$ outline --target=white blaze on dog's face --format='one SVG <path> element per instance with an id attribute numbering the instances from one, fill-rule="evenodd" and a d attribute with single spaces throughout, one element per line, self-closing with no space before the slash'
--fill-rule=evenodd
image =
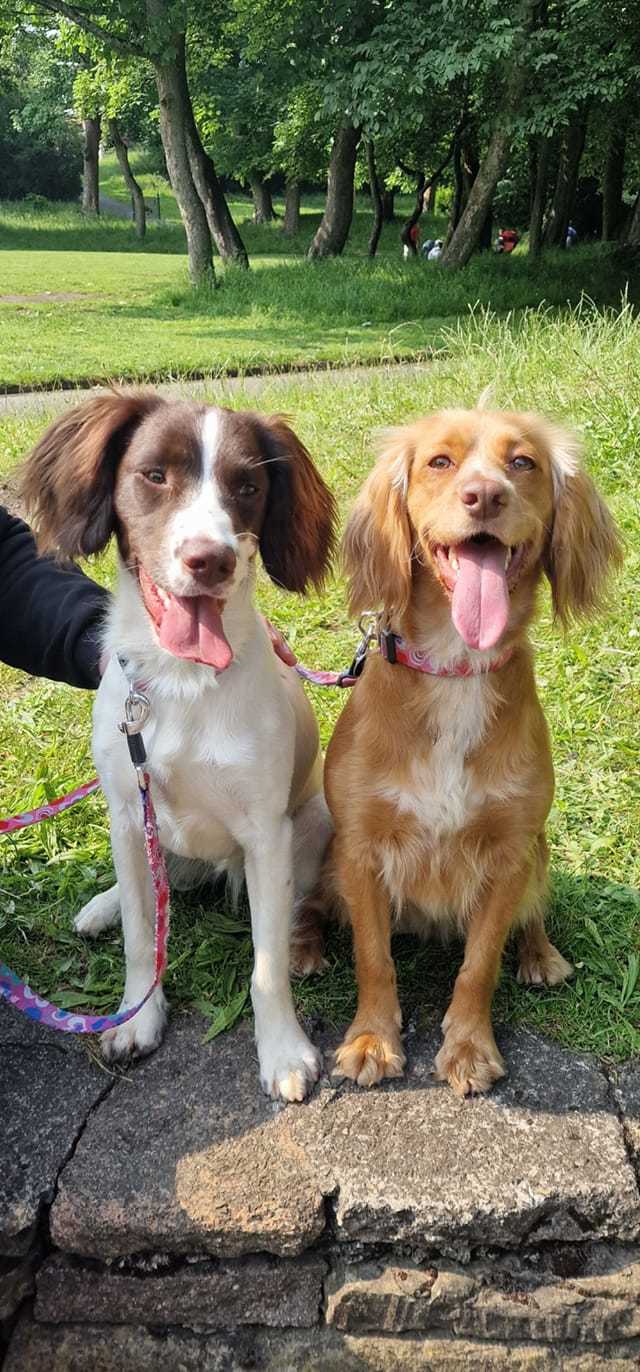
<path id="1" fill-rule="evenodd" d="M 222 628 L 222 613 L 230 598 L 246 583 L 259 547 L 266 572 L 277 585 L 303 593 L 309 584 L 322 584 L 333 548 L 335 505 L 310 456 L 284 418 L 165 400 L 151 390 L 100 394 L 71 411 L 48 429 L 26 464 L 23 492 L 38 529 L 42 549 L 73 558 L 102 550 L 115 533 L 123 562 L 138 578 L 143 599 L 161 643 L 171 653 L 222 668 L 229 664 L 231 652 Z"/>
<path id="2" fill-rule="evenodd" d="M 118 521 L 126 536 L 128 559 L 135 563 L 145 604 L 154 621 L 161 645 L 176 656 L 193 658 L 221 670 L 231 661 L 231 651 L 224 634 L 222 616 L 227 602 L 245 582 L 256 555 L 268 492 L 268 474 L 264 471 L 265 455 L 255 423 L 243 422 L 243 417 L 218 409 L 200 410 L 187 406 L 150 416 L 135 433 L 118 469 L 114 504 Z"/>

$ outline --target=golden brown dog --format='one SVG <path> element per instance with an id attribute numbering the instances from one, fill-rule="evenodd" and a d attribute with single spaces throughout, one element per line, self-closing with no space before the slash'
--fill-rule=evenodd
<path id="1" fill-rule="evenodd" d="M 345 552 L 352 612 L 382 606 L 382 618 L 422 670 L 372 654 L 337 725 L 326 759 L 326 790 L 336 832 L 326 871 L 352 922 L 359 996 L 357 1014 L 337 1054 L 337 1071 L 364 1086 L 401 1073 L 405 1062 L 390 938 L 392 925 L 425 931 L 442 922 L 457 925 L 466 939 L 464 960 L 443 1025 L 444 1041 L 436 1060 L 437 1073 L 461 1095 L 488 1089 L 505 1071 L 491 1025 L 491 1002 L 508 931 L 518 929 L 519 980 L 554 985 L 573 970 L 548 939 L 544 926 L 548 857 L 544 827 L 555 787 L 548 733 L 536 692 L 528 631 L 542 574 L 550 580 L 555 613 L 563 623 L 599 608 L 607 572 L 622 559 L 616 527 L 588 476 L 580 468 L 576 440 L 535 414 L 444 411 L 387 434 L 383 453 L 360 493 L 346 531 Z"/>

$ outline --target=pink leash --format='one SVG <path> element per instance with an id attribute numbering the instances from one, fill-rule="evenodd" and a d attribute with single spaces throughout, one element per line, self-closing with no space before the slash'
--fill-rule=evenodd
<path id="1" fill-rule="evenodd" d="M 0 998 L 5 1000 L 30 1019 L 60 1031 L 79 1034 L 95 1034 L 115 1028 L 133 1018 L 145 1004 L 161 982 L 166 969 L 170 923 L 170 893 L 164 858 L 160 844 L 156 817 L 150 793 L 149 776 L 144 767 L 146 755 L 140 730 L 148 715 L 149 703 L 144 694 L 131 686 L 125 706 L 125 721 L 119 726 L 126 736 L 132 761 L 136 771 L 143 816 L 144 843 L 153 886 L 155 913 L 154 939 L 155 943 L 155 965 L 153 982 L 144 996 L 136 1005 L 112 1015 L 104 1016 L 65 1010 L 39 996 L 4 963 L 0 963 Z M 0 833 L 14 832 L 59 814 L 100 787 L 99 779 L 95 778 L 54 801 L 8 819 L 0 820 Z"/>

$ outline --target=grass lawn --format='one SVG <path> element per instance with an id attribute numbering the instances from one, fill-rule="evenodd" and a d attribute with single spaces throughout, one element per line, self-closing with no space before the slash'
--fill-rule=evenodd
<path id="1" fill-rule="evenodd" d="M 344 513 L 371 462 L 373 430 L 443 404 L 472 403 L 487 384 L 494 383 L 496 404 L 540 408 L 577 426 L 584 438 L 589 466 L 619 520 L 627 542 L 627 560 L 604 618 L 563 638 L 550 624 L 547 594 L 536 630 L 539 686 L 553 736 L 558 789 L 549 827 L 553 859 L 553 890 L 549 923 L 552 936 L 578 970 L 566 987 L 540 991 L 518 987 L 508 956 L 496 997 L 497 1018 L 534 1025 L 573 1045 L 615 1060 L 640 1052 L 640 748 L 637 721 L 640 710 L 640 635 L 637 616 L 640 552 L 637 494 L 640 432 L 640 325 L 628 308 L 616 317 L 585 309 L 558 317 L 540 310 L 506 321 L 480 313 L 445 336 L 446 355 L 413 378 L 389 371 L 357 379 L 270 380 L 259 402 L 266 411 L 286 408 L 337 493 Z M 112 880 L 103 801 L 98 796 L 59 820 L 0 842 L 0 947 L 3 957 L 40 990 L 66 1005 L 116 1008 L 123 983 L 123 957 L 120 931 L 110 931 L 95 944 L 85 944 L 72 933 L 71 916 L 85 900 Z M 0 760 L 3 813 L 9 814 L 59 793 L 91 774 L 89 697 L 3 669 L 0 673 Z M 246 1008 L 251 951 L 246 911 L 233 912 L 219 891 L 176 897 L 167 988 L 173 1008 L 197 1005 L 209 1015 L 214 1032 L 225 1027 Z M 311 665 L 341 667 L 350 659 L 355 634 L 347 622 L 342 585 L 337 578 L 325 593 L 301 602 L 262 582 L 259 595 L 264 610 L 287 632 L 300 658 Z M 440 1016 L 462 956 L 459 946 L 421 945 L 411 937 L 395 940 L 402 1010 L 427 1022 Z M 327 975 L 296 984 L 299 1008 L 334 1024 L 347 1020 L 356 1006 L 349 937 L 332 931 Z M 23 417 L 2 421 L 1 480 L 42 430 L 43 420 Z M 338 692 L 310 688 L 325 743 L 343 702 Z M 114 566 L 107 556 L 94 570 L 108 581 Z M 241 391 L 230 403 L 242 406 Z"/>
<path id="2" fill-rule="evenodd" d="M 151 223 L 143 246 L 136 240 L 131 223 L 116 218 L 87 221 L 75 206 L 53 206 L 40 210 L 5 204 L 0 207 L 0 389 L 126 378 L 161 378 L 283 368 L 315 363 L 383 362 L 439 352 L 447 326 L 477 304 L 504 313 L 541 303 L 562 307 L 585 294 L 600 304 L 616 304 L 627 283 L 627 271 L 599 246 L 547 255 L 541 263 L 530 264 L 526 254 L 477 259 L 462 273 L 450 274 L 434 263 L 401 261 L 398 224 L 385 226 L 377 259 L 371 264 L 365 254 L 372 213 L 366 197 L 358 197 L 351 239 L 343 259 L 309 265 L 303 257 L 322 213 L 319 196 L 305 206 L 300 234 L 293 240 L 284 239 L 280 225 L 253 226 L 249 200 L 231 201 L 251 258 L 252 272 L 220 271 L 220 289 L 194 292 L 188 286 L 184 237 L 172 195 L 164 187 L 161 223 Z M 112 197 L 126 200 L 111 158 L 104 159 L 102 189 Z M 425 220 L 424 237 L 443 232 L 443 221 Z M 151 195 L 158 179 L 142 171 L 145 193 Z M 407 197 L 397 205 L 402 216 L 410 210 Z"/>

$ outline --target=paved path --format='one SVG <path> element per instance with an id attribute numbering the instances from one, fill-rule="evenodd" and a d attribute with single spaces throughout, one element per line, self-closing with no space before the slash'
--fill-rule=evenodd
<path id="1" fill-rule="evenodd" d="M 257 395 L 274 385 L 282 386 L 319 380 L 350 381 L 375 377 L 409 377 L 422 375 L 426 367 L 433 367 L 433 362 L 422 362 L 336 368 L 318 368 L 266 373 L 250 376 L 231 376 L 157 384 L 156 389 L 165 395 L 185 395 L 200 399 L 203 395 L 224 401 L 225 396 L 241 390 L 251 396 Z M 17 394 L 0 394 L 0 418 L 16 415 L 52 415 L 106 388 L 104 383 L 96 386 L 61 389 L 25 391 Z M 132 382 L 123 384 L 122 389 L 131 389 L 137 385 L 154 383 Z"/>
<path id="2" fill-rule="evenodd" d="M 267 1100 L 260 1091 L 251 1027 L 244 1024 L 205 1045 L 206 1021 L 195 1015 L 176 1016 L 158 1053 L 127 1072 L 106 1072 L 82 1043 L 34 1025 L 0 1004 L 0 1362 L 3 1332 L 8 1348 L 3 1372 L 167 1372 L 236 1372 L 251 1367 L 267 1372 L 469 1372 L 487 1368 L 516 1372 L 591 1372 L 640 1366 L 640 1062 L 615 1071 L 525 1029 L 497 1031 L 510 1073 L 487 1098 L 463 1102 L 431 1076 L 440 1032 L 408 1029 L 406 1077 L 368 1092 L 324 1076 L 306 1104 L 286 1107 Z M 309 1028 L 329 1060 L 339 1034 Z"/>

